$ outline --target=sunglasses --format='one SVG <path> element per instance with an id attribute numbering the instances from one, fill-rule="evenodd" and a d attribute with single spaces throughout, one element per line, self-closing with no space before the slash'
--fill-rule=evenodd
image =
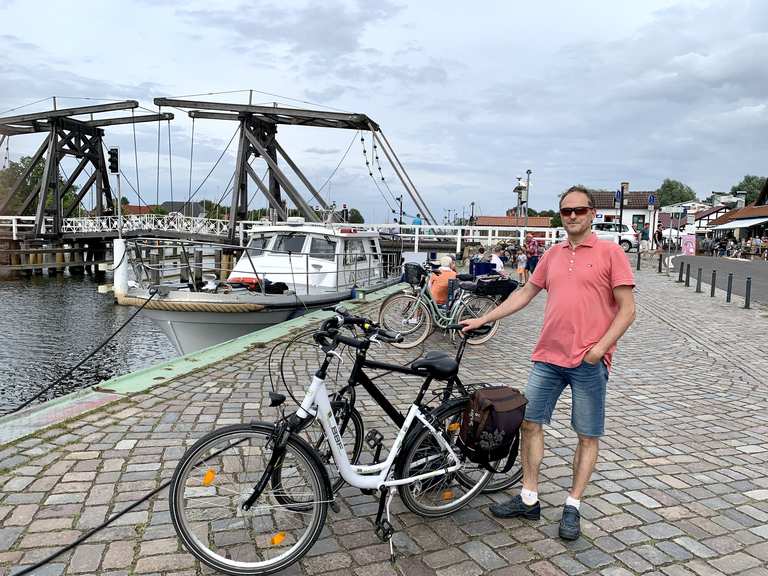
<path id="1" fill-rule="evenodd" d="M 578 216 L 583 216 L 587 214 L 591 209 L 590 207 L 585 207 L 581 207 L 567 208 L 560 208 L 560 214 L 565 217 L 569 216 L 573 213 Z"/>

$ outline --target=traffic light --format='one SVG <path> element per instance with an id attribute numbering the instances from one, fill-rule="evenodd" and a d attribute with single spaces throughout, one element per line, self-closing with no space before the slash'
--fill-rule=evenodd
<path id="1" fill-rule="evenodd" d="M 108 168 L 110 173 L 115 174 L 119 174 L 119 151 L 117 147 L 113 147 L 108 149 Z"/>
<path id="2" fill-rule="evenodd" d="M 348 222 L 349 218 L 349 209 L 348 209 L 346 204 L 342 204 L 342 218 L 344 222 Z"/>

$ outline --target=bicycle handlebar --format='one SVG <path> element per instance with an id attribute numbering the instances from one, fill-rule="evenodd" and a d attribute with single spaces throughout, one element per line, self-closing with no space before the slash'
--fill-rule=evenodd
<path id="1" fill-rule="evenodd" d="M 328 338 L 333 338 L 334 344 L 342 343 L 357 349 L 367 348 L 370 342 L 377 341 L 388 343 L 398 343 L 403 341 L 403 337 L 398 333 L 384 329 L 370 319 L 360 316 L 355 316 L 350 313 L 342 306 L 324 308 L 324 310 L 334 312 L 337 316 L 325 320 L 322 325 L 321 332 L 316 335 L 315 340 L 324 348 L 329 346 Z M 337 331 L 344 326 L 356 326 L 362 328 L 366 338 L 361 339 L 342 335 Z"/>
<path id="2" fill-rule="evenodd" d="M 473 330 L 468 331 L 463 334 L 468 337 L 481 336 L 487 335 L 492 329 L 493 325 L 489 323 L 481 326 Z M 451 324 L 446 327 L 447 330 L 454 330 L 461 331 L 465 328 L 465 324 Z"/>

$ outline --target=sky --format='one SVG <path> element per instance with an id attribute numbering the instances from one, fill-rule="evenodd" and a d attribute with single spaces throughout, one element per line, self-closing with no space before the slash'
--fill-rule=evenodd
<path id="1" fill-rule="evenodd" d="M 538 210 L 556 208 L 558 195 L 573 183 L 613 190 L 627 180 L 631 190 L 654 190 L 667 178 L 679 179 L 705 198 L 714 190 L 727 190 L 746 174 L 765 175 L 768 80 L 768 3 L 761 0 L 615 1 L 604 0 L 517 2 L 357 1 L 353 0 L 229 2 L 159 0 L 126 2 L 37 2 L 34 9 L 20 0 L 0 0 L 0 116 L 49 109 L 50 100 L 9 112 L 4 111 L 55 95 L 58 108 L 93 104 L 95 99 L 134 99 L 154 112 L 153 98 L 226 92 L 194 99 L 290 106 L 365 113 L 380 125 L 433 214 L 441 222 L 448 212 L 473 214 L 502 215 L 516 203 L 515 180 L 531 169 L 530 206 Z M 168 149 L 168 126 L 162 126 L 158 155 L 158 124 L 137 124 L 135 142 L 132 127 L 108 127 L 105 144 L 120 146 L 123 172 L 133 187 L 122 188 L 132 204 L 186 198 L 231 201 L 225 194 L 235 165 L 236 141 L 227 149 L 236 126 L 228 121 L 197 120 L 192 151 L 192 123 L 183 110 L 175 110 Z M 384 157 L 373 171 L 379 186 L 368 176 L 359 134 L 350 130 L 280 127 L 277 138 L 317 188 L 333 176 L 322 191 L 324 198 L 358 208 L 369 222 L 391 222 L 393 198 L 405 192 Z M 35 151 L 42 136 L 15 136 L 10 143 L 11 160 Z M 266 207 L 266 200 L 255 191 L 251 208 Z M 412 215 L 417 210 L 406 194 L 405 212 Z M 369 156 L 371 134 L 362 133 Z M 263 174 L 263 162 L 253 164 Z"/>

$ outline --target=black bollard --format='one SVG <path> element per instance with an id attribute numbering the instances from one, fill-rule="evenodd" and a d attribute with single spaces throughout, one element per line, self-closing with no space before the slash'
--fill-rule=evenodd
<path id="1" fill-rule="evenodd" d="M 749 309 L 750 307 L 751 293 L 751 284 L 752 280 L 751 277 L 747 277 L 746 281 L 745 294 L 745 303 L 744 307 L 745 309 Z"/>
<path id="2" fill-rule="evenodd" d="M 726 297 L 726 302 L 729 303 L 731 302 L 732 287 L 733 281 L 733 273 L 729 273 L 728 276 L 727 284 Z"/>
<path id="3" fill-rule="evenodd" d="M 687 265 L 686 263 L 685 278 L 685 286 L 688 287 L 690 286 L 690 263 L 688 263 Z"/>
<path id="4" fill-rule="evenodd" d="M 696 293 L 700 293 L 702 292 L 701 288 L 702 280 L 702 269 L 700 266 L 697 271 L 696 289 L 695 291 Z"/>
<path id="5" fill-rule="evenodd" d="M 715 293 L 716 285 L 716 270 L 713 269 L 712 272 L 711 278 L 710 297 L 714 297 Z"/>
<path id="6" fill-rule="evenodd" d="M 658 267 L 658 273 L 662 273 L 662 265 L 663 257 L 661 253 L 659 254 Z"/>
<path id="7" fill-rule="evenodd" d="M 680 264 L 678 280 L 677 281 L 678 283 L 682 283 L 683 282 L 684 264 L 681 260 Z"/>
<path id="8" fill-rule="evenodd" d="M 640 249 L 638 246 L 636 265 L 636 270 L 638 270 L 638 272 L 641 268 L 641 254 Z"/>

